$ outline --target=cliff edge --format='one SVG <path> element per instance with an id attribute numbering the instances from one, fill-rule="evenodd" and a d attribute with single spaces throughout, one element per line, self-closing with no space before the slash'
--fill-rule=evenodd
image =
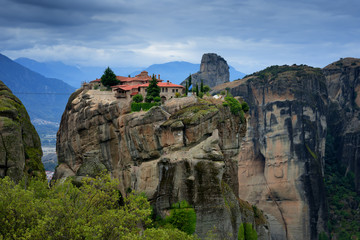
<path id="1" fill-rule="evenodd" d="M 0 83 L 0 177 L 8 176 L 12 179 L 17 182 L 26 174 L 31 176 L 35 175 L 45 179 L 45 171 L 41 161 L 42 153 L 40 139 L 33 125 L 31 124 L 29 116 L 24 106 L 21 102 L 1 80 Z"/>
<path id="2" fill-rule="evenodd" d="M 127 105 L 110 97 L 106 100 L 97 98 L 98 91 L 80 89 L 70 98 L 61 122 L 57 138 L 58 166 L 55 173 L 55 179 L 72 176 L 76 182 L 87 176 L 93 176 L 106 169 L 115 178 L 120 180 L 120 190 L 123 197 L 128 191 L 135 190 L 145 193 L 152 204 L 157 215 L 165 216 L 173 203 L 185 200 L 194 207 L 197 216 L 196 233 L 202 238 L 215 228 L 218 238 L 237 239 L 241 223 L 251 223 L 257 231 L 259 239 L 269 239 L 269 230 L 265 216 L 256 208 L 238 198 L 237 160 L 239 156 L 243 138 L 246 133 L 246 121 L 231 113 L 229 108 L 214 100 L 203 100 L 192 97 L 171 99 L 160 107 L 153 107 L 149 111 L 131 113 Z"/>
<path id="3" fill-rule="evenodd" d="M 269 217 L 272 239 L 318 239 L 318 234 L 326 231 L 327 212 L 325 188 L 323 183 L 325 146 L 327 125 L 326 121 L 327 111 L 327 94 L 326 81 L 321 69 L 300 65 L 286 66 L 273 66 L 244 78 L 244 79 L 221 85 L 214 89 L 219 92 L 230 87 L 230 92 L 235 96 L 242 96 L 250 105 L 250 118 L 247 124 L 247 132 L 238 158 L 239 197 L 246 200 L 264 210 Z"/>

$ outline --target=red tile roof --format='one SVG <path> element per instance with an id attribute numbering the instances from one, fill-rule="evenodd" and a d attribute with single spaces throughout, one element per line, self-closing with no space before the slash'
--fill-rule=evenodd
<path id="1" fill-rule="evenodd" d="M 148 72 L 144 71 L 142 71 L 142 72 L 134 77 L 127 77 L 119 76 L 115 77 L 123 84 L 112 86 L 112 88 L 117 89 L 121 89 L 125 91 L 129 91 L 140 87 L 146 88 L 149 86 L 149 82 L 152 78 L 148 75 Z M 163 82 L 163 80 L 160 80 L 160 75 L 158 75 L 158 86 L 162 88 L 170 88 L 168 87 L 177 88 L 184 88 L 184 86 L 179 85 L 168 82 Z M 131 82 L 135 83 L 135 85 L 127 85 Z"/>
<path id="2" fill-rule="evenodd" d="M 158 82 L 157 86 L 158 85 L 160 87 L 173 87 L 184 88 L 184 86 L 175 84 L 168 82 Z M 139 87 L 148 87 L 149 85 L 149 83 L 144 84 L 137 86 Z"/>
<path id="3" fill-rule="evenodd" d="M 129 91 L 133 89 L 140 88 L 138 87 L 147 88 L 149 85 L 149 83 L 145 83 L 147 84 L 131 85 L 116 85 L 111 87 L 114 88 L 119 88 L 125 91 Z M 159 85 L 157 86 L 161 87 L 168 88 L 166 87 L 184 88 L 184 86 L 166 82 L 166 83 L 161 82 L 157 84 Z"/>
<path id="4" fill-rule="evenodd" d="M 132 78 L 120 76 L 116 76 L 117 80 L 122 81 L 131 81 L 132 79 Z"/>
<path id="5" fill-rule="evenodd" d="M 95 79 L 97 80 L 90 81 L 90 83 L 99 82 L 102 80 L 100 79 Z"/>
<path id="6" fill-rule="evenodd" d="M 135 88 L 137 88 L 141 85 L 115 85 L 117 86 L 112 86 L 112 88 L 119 88 L 125 91 L 129 91 Z"/>
<path id="7" fill-rule="evenodd" d="M 157 84 L 159 85 L 157 86 L 162 87 L 176 87 L 185 88 L 184 86 L 175 84 L 168 82 L 161 82 Z"/>
<path id="8" fill-rule="evenodd" d="M 133 96 L 139 94 L 137 93 L 139 92 L 134 92 L 129 95 Z"/>

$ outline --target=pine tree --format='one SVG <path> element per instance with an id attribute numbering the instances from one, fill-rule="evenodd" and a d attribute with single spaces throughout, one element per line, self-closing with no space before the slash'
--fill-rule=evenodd
<path id="1" fill-rule="evenodd" d="M 155 97 L 160 97 L 160 89 L 158 85 L 157 84 L 157 80 L 154 75 L 153 75 L 148 87 L 147 90 L 146 102 L 151 102 L 153 101 Z"/>
<path id="2" fill-rule="evenodd" d="M 119 83 L 119 80 L 116 79 L 116 76 L 114 72 L 108 67 L 107 68 L 104 72 L 104 73 L 101 78 L 101 82 L 104 86 L 108 87 L 113 86 Z"/>

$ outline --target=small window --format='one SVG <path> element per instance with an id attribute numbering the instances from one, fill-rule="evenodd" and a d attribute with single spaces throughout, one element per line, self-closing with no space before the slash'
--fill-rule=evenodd
<path id="1" fill-rule="evenodd" d="M 173 94 L 175 91 L 175 89 L 172 89 Z"/>
<path id="2" fill-rule="evenodd" d="M 176 89 L 176 92 L 178 92 L 178 89 Z"/>
<path id="3" fill-rule="evenodd" d="M 145 92 L 147 92 L 147 89 L 145 89 Z"/>
<path id="4" fill-rule="evenodd" d="M 164 88 L 162 88 L 162 92 L 164 92 Z"/>
<path id="5" fill-rule="evenodd" d="M 166 88 L 166 92 L 168 92 L 168 88 Z"/>

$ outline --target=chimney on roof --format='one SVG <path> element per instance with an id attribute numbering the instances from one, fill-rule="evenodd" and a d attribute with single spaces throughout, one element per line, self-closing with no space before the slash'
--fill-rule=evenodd
<path id="1" fill-rule="evenodd" d="M 158 74 L 158 80 L 160 80 L 160 74 Z"/>
<path id="2" fill-rule="evenodd" d="M 167 80 L 167 84 L 169 84 L 169 80 Z"/>

